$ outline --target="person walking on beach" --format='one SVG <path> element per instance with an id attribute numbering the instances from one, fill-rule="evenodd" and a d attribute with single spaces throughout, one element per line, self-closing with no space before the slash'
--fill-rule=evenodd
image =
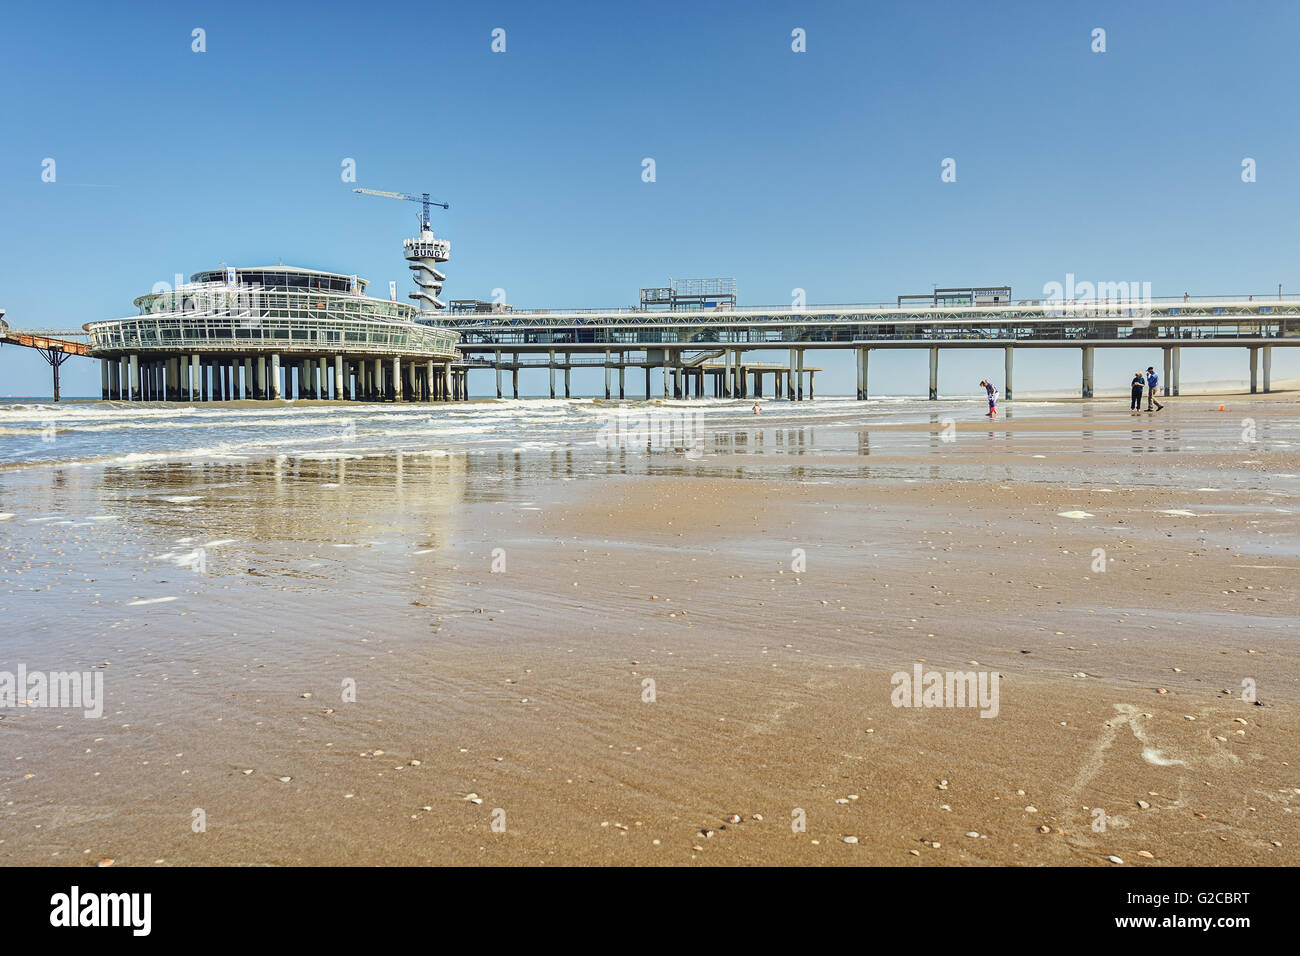
<path id="1" fill-rule="evenodd" d="M 1156 398 L 1159 381 L 1158 376 L 1153 367 L 1149 367 L 1146 371 L 1147 393 L 1147 411 L 1152 411 L 1152 405 L 1154 404 L 1154 410 L 1162 410 L 1163 406 Z"/>
<path id="2" fill-rule="evenodd" d="M 997 401 L 999 393 L 996 387 L 989 381 L 981 380 L 980 385 L 986 389 L 989 407 L 989 411 L 985 416 L 996 420 L 998 416 L 997 409 Z"/>
<path id="3" fill-rule="evenodd" d="M 1131 383 L 1131 411 L 1141 411 L 1143 392 L 1145 381 L 1141 372 L 1136 372 Z"/>

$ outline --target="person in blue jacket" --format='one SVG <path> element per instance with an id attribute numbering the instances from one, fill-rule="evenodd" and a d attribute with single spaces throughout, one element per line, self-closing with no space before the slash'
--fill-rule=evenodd
<path id="1" fill-rule="evenodd" d="M 1145 383 L 1141 372 L 1135 373 L 1135 375 L 1131 383 L 1131 411 L 1140 412 Z"/>
<path id="2" fill-rule="evenodd" d="M 1152 412 L 1154 403 L 1154 410 L 1162 410 L 1163 406 L 1156 398 L 1159 380 L 1154 368 L 1149 366 L 1146 371 L 1147 391 L 1147 397 L 1148 401 L 1147 410 Z"/>

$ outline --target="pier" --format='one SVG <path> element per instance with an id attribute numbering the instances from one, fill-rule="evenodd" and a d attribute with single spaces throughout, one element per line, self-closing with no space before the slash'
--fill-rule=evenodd
<path id="1" fill-rule="evenodd" d="M 1001 348 L 1004 354 L 1003 396 L 1013 399 L 1015 352 L 1024 348 L 1078 349 L 1081 398 L 1093 397 L 1095 352 L 1100 348 L 1161 349 L 1163 394 L 1179 395 L 1182 349 L 1237 347 L 1246 351 L 1251 392 L 1270 392 L 1273 348 L 1300 346 L 1300 298 L 1242 296 L 1154 299 L 1139 305 L 1037 301 L 988 305 L 859 305 L 671 311 L 638 308 L 599 310 L 519 310 L 436 314 L 437 326 L 408 305 L 358 295 L 365 283 L 352 277 L 275 266 L 231 285 L 206 272 L 178 291 L 141 297 L 139 317 L 87 323 L 83 331 L 37 333 L 4 328 L 3 342 L 35 348 L 52 364 L 58 396 L 58 365 L 75 354 L 100 360 L 102 399 L 141 401 L 208 401 L 302 399 L 350 401 L 462 401 L 469 398 L 469 371 L 491 372 L 496 397 L 518 397 L 520 370 L 545 368 L 551 397 L 570 397 L 573 368 L 603 368 L 605 398 L 651 397 L 655 392 L 671 397 L 813 399 L 816 368 L 807 364 L 809 350 L 853 350 L 857 399 L 868 400 L 871 354 L 921 348 L 928 352 L 928 397 L 937 400 L 940 357 L 944 349 Z M 786 351 L 786 362 L 755 361 L 752 352 Z M 303 277 L 318 287 L 282 287 Z"/>
<path id="2" fill-rule="evenodd" d="M 86 332 L 53 332 L 11 329 L 4 320 L 5 311 L 0 309 L 0 345 L 15 345 L 32 349 L 42 355 L 50 366 L 52 374 L 53 401 L 60 401 L 60 368 L 65 361 L 74 356 L 86 356 L 89 351 Z"/>
<path id="3" fill-rule="evenodd" d="M 674 381 L 702 362 L 723 357 L 723 397 L 735 397 L 746 381 L 724 370 L 754 368 L 744 357 L 752 351 L 789 350 L 789 361 L 776 370 L 777 389 L 793 401 L 812 397 L 811 375 L 804 395 L 805 352 L 817 349 L 854 350 L 858 399 L 868 399 L 870 353 L 903 349 L 926 349 L 929 357 L 929 399 L 937 399 L 940 351 L 953 348 L 1001 348 L 1004 352 L 1004 397 L 1013 398 L 1014 359 L 1017 348 L 1077 349 L 1080 357 L 1080 396 L 1092 398 L 1095 349 L 1102 348 L 1162 349 L 1164 394 L 1178 395 L 1181 349 L 1239 347 L 1247 349 L 1251 392 L 1271 390 L 1272 348 L 1300 345 L 1300 298 L 1244 296 L 1151 299 L 1137 303 L 1025 301 L 994 304 L 921 306 L 897 304 L 757 308 L 679 311 L 632 309 L 551 311 L 514 309 L 490 313 L 455 314 L 441 317 L 441 324 L 461 334 L 460 349 L 474 368 L 514 371 L 527 366 L 529 356 L 546 355 L 542 365 L 553 370 L 571 367 L 579 361 L 621 370 L 637 363 L 658 367 Z"/>

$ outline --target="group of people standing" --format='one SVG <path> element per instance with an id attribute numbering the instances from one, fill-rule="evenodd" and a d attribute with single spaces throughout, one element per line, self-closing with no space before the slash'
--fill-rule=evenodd
<path id="1" fill-rule="evenodd" d="M 1145 378 L 1141 372 L 1136 372 L 1131 383 L 1131 411 L 1141 411 L 1144 386 L 1147 394 L 1147 411 L 1157 411 L 1164 408 L 1157 398 L 1159 378 L 1153 367 L 1149 366 L 1146 371 Z"/>
<path id="2" fill-rule="evenodd" d="M 1141 411 L 1143 393 L 1145 388 L 1147 401 L 1147 411 L 1158 411 L 1163 409 L 1163 404 L 1158 401 L 1159 377 L 1152 366 L 1148 366 L 1144 377 L 1143 372 L 1136 372 L 1131 384 L 1131 411 Z M 997 403 L 1000 393 L 996 386 L 987 380 L 981 380 L 979 384 L 986 390 L 989 410 L 986 416 L 992 419 L 998 419 Z"/>

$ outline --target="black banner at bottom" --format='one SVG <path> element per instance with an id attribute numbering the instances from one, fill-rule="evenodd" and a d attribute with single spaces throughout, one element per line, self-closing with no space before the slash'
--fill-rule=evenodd
<path id="1" fill-rule="evenodd" d="M 923 934 L 934 930 L 950 941 L 962 926 L 1015 928 L 1017 933 L 1044 931 L 1083 939 L 1132 936 L 1156 939 L 1193 933 L 1228 944 L 1259 928 L 1281 929 L 1285 872 L 1261 868 L 1132 870 L 1083 868 L 987 869 L 721 869 L 666 872 L 662 869 L 455 869 L 11 868 L 0 901 L 7 927 L 23 940 L 47 934 L 129 942 L 192 940 L 198 930 L 206 941 L 278 940 L 339 944 L 353 938 L 373 945 L 377 928 L 412 929 L 487 918 L 498 933 L 554 926 L 570 937 L 584 929 L 625 921 L 648 930 L 658 923 L 691 922 L 693 937 L 726 934 L 730 942 L 778 922 L 813 920 L 833 932 L 838 920 L 855 932 L 912 926 Z"/>

